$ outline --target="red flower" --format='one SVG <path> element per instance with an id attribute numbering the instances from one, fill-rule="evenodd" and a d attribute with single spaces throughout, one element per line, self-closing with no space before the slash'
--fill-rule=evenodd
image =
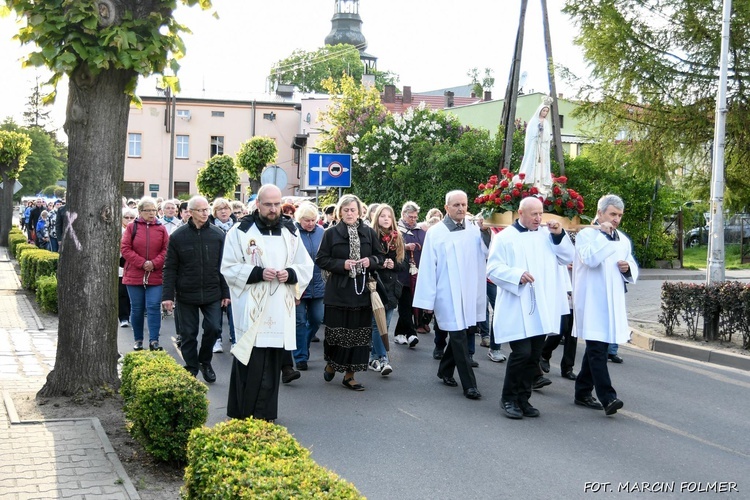
<path id="1" fill-rule="evenodd" d="M 483 203 L 482 198 L 483 197 L 476 197 L 474 201 L 475 204 L 479 204 Z"/>
<path id="2" fill-rule="evenodd" d="M 528 197 L 529 196 L 529 192 L 528 191 L 524 191 L 521 193 L 521 197 L 524 198 Z"/>
<path id="3" fill-rule="evenodd" d="M 520 194 L 520 190 L 518 189 L 513 189 L 511 193 L 513 197 L 518 197 Z"/>
<path id="4" fill-rule="evenodd" d="M 502 168 L 504 169 L 501 169 L 501 174 L 503 175 L 507 175 L 509 172 L 510 171 L 506 168 Z"/>
<path id="5" fill-rule="evenodd" d="M 516 183 L 515 186 L 517 189 L 521 190 L 523 187 L 523 183 Z"/>
<path id="6" fill-rule="evenodd" d="M 505 188 L 507 188 L 509 184 L 507 180 L 504 179 L 504 180 L 500 182 L 500 187 L 504 189 Z"/>
<path id="7" fill-rule="evenodd" d="M 504 201 L 510 201 L 512 199 L 511 195 L 506 194 L 504 197 Z"/>
<path id="8" fill-rule="evenodd" d="M 481 183 L 480 183 L 478 187 L 480 190 L 484 190 L 485 188 L 485 184 Z"/>
<path id="9" fill-rule="evenodd" d="M 575 207 L 575 203 L 572 201 L 567 201 L 566 203 L 566 207 L 569 208 L 573 208 Z"/>
<path id="10" fill-rule="evenodd" d="M 561 206 L 562 204 L 562 200 L 558 198 L 559 199 L 556 199 L 554 203 L 556 204 L 554 205 Z"/>
<path id="11" fill-rule="evenodd" d="M 543 202 L 543 203 L 545 206 L 549 206 L 553 204 L 553 202 L 549 199 L 545 199 Z"/>
<path id="12" fill-rule="evenodd" d="M 554 186 L 553 190 L 553 194 L 558 196 L 560 195 L 562 191 L 561 190 L 558 186 Z"/>
<path id="13" fill-rule="evenodd" d="M 490 175 L 489 181 L 494 184 L 495 182 L 496 184 L 498 180 L 498 176 L 496 175 L 492 175 L 491 177 Z"/>
<path id="14" fill-rule="evenodd" d="M 532 186 L 529 191 L 530 191 L 531 194 L 536 195 L 539 193 L 538 188 L 534 186 Z"/>
<path id="15" fill-rule="evenodd" d="M 525 173 L 519 173 L 518 175 L 519 179 L 524 180 L 526 175 Z"/>
<path id="16" fill-rule="evenodd" d="M 557 178 L 556 181 L 562 184 L 563 184 L 567 183 L 567 179 L 568 180 L 566 176 L 561 176 Z"/>
<path id="17" fill-rule="evenodd" d="M 572 198 L 576 198 L 579 196 L 577 192 L 572 189 L 568 189 L 568 192 L 571 197 Z"/>

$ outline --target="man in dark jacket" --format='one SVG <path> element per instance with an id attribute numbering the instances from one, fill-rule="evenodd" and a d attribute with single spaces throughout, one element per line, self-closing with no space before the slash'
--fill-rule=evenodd
<path id="1" fill-rule="evenodd" d="M 209 205 L 207 199 L 198 195 L 189 200 L 188 207 L 192 216 L 188 223 L 176 229 L 170 237 L 163 274 L 162 305 L 168 312 L 173 309 L 176 297 L 182 340 L 181 349 L 186 365 L 186 369 L 196 376 L 200 369 L 206 382 L 212 383 L 217 379 L 211 365 L 212 349 L 219 332 L 221 317 L 221 309 L 230 303 L 228 286 L 220 272 L 220 268 L 224 244 L 224 233 L 218 228 L 208 223 Z M 203 313 L 203 334 L 200 349 L 198 349 L 198 333 L 199 311 Z"/>
<path id="2" fill-rule="evenodd" d="M 33 237 L 36 231 L 36 226 L 39 220 L 40 215 L 46 208 L 44 204 L 44 200 L 41 198 L 37 198 L 35 202 L 35 207 L 31 210 L 29 219 L 27 222 L 27 227 L 29 240 L 36 243 L 36 238 Z"/>

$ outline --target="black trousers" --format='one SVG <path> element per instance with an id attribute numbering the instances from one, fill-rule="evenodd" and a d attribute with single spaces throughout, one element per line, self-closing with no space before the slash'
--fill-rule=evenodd
<path id="1" fill-rule="evenodd" d="M 572 336 L 573 318 L 572 309 L 570 314 L 561 316 L 560 329 L 560 335 L 547 336 L 543 346 L 541 355 L 542 359 L 549 361 L 553 352 L 559 345 L 562 339 L 565 339 L 563 350 L 563 355 L 561 361 L 561 374 L 563 375 L 573 370 L 577 347 L 577 338 Z"/>
<path id="2" fill-rule="evenodd" d="M 602 405 L 606 406 L 613 400 L 617 398 L 617 394 L 614 388 L 612 387 L 607 364 L 609 343 L 591 340 L 586 340 L 586 348 L 581 365 L 581 367 L 575 383 L 575 398 L 582 399 L 591 395 L 593 389 L 595 389 L 597 397 Z"/>
<path id="3" fill-rule="evenodd" d="M 545 340 L 544 334 L 509 342 L 511 351 L 506 364 L 506 372 L 501 396 L 503 401 L 515 401 L 519 403 L 526 403 L 531 396 L 533 380 L 537 376 L 542 347 Z"/>
<path id="4" fill-rule="evenodd" d="M 458 371 L 462 387 L 464 391 L 477 387 L 474 373 L 470 363 L 467 341 L 468 330 L 447 331 L 449 341 L 439 365 L 438 374 L 439 377 L 453 377 L 454 369 Z"/>
<path id="5" fill-rule="evenodd" d="M 398 303 L 398 320 L 395 329 L 394 335 L 403 335 L 408 337 L 416 333 L 413 315 L 412 303 L 413 297 L 411 288 L 408 286 L 404 286 Z"/>
<path id="6" fill-rule="evenodd" d="M 228 393 L 227 416 L 231 418 L 243 419 L 251 416 L 258 419 L 274 420 L 277 418 L 278 404 L 279 382 L 283 360 L 285 353 L 292 353 L 281 348 L 270 348 L 254 347 L 247 366 L 243 364 L 233 357 L 232 369 Z"/>
<path id="7" fill-rule="evenodd" d="M 122 283 L 122 277 L 118 277 L 118 318 L 120 321 L 129 320 L 130 316 L 130 302 L 129 295 L 127 290 L 127 286 Z"/>
<path id="8" fill-rule="evenodd" d="M 221 318 L 221 300 L 201 305 L 186 304 L 181 301 L 176 302 L 179 313 L 179 328 L 182 338 L 181 351 L 188 370 L 195 375 L 199 372 L 200 364 L 207 364 L 211 363 L 213 353 L 212 349 L 218 336 Z M 199 312 L 203 314 L 203 320 L 202 324 L 203 332 L 200 348 L 198 346 L 199 320 Z"/>

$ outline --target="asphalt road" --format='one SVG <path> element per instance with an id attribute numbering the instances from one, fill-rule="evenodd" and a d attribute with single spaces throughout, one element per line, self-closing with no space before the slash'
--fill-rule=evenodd
<path id="1" fill-rule="evenodd" d="M 281 387 L 279 419 L 312 454 L 314 460 L 355 484 L 370 499 L 538 498 L 577 499 L 590 495 L 621 494 L 653 496 L 643 490 L 661 490 L 658 498 L 670 498 L 705 489 L 726 489 L 732 498 L 750 498 L 750 480 L 744 478 L 750 456 L 750 373 L 622 346 L 623 365 L 609 365 L 613 383 L 626 406 L 613 417 L 573 405 L 573 383 L 559 376 L 560 347 L 552 358 L 552 385 L 534 394 L 531 402 L 542 412 L 541 418 L 512 421 L 500 415 L 499 402 L 506 364 L 495 364 L 486 359 L 486 348 L 477 347 L 477 382 L 483 397 L 480 401 L 467 400 L 459 388 L 445 387 L 436 376 L 437 362 L 432 359 L 432 334 L 426 334 L 415 349 L 392 344 L 393 374 L 385 378 L 371 371 L 356 377 L 368 390 L 356 393 L 341 386 L 341 373 L 330 384 L 323 381 L 322 343 L 312 343 L 310 369 L 300 379 Z M 214 354 L 213 366 L 219 379 L 209 389 L 210 407 L 208 426 L 224 420 L 231 354 Z M 178 352 L 168 339 L 174 334 L 172 318 L 163 321 L 162 343 L 179 361 Z M 122 353 L 132 350 L 132 329 L 120 329 L 119 342 Z M 579 362 L 583 348 L 579 341 Z"/>

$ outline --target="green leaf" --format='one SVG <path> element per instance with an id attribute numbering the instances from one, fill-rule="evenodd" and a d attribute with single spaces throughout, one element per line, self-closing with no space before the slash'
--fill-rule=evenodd
<path id="1" fill-rule="evenodd" d="M 86 28 L 90 30 L 96 30 L 98 25 L 98 22 L 97 18 L 93 17 L 88 17 L 83 21 L 82 25 Z"/>
<path id="2" fill-rule="evenodd" d="M 32 26 L 37 26 L 41 24 L 45 21 L 45 17 L 41 14 L 34 14 L 36 15 L 32 15 L 29 19 L 29 24 Z"/>

